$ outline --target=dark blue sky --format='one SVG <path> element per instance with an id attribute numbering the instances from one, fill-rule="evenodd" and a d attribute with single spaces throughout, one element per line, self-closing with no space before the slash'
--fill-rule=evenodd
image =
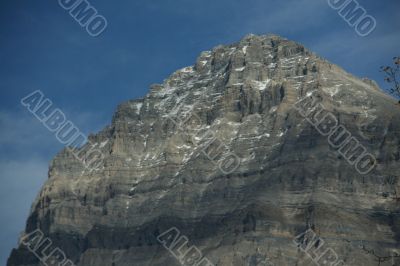
<path id="1" fill-rule="evenodd" d="M 18 235 L 23 229 L 30 206 L 47 176 L 48 161 L 63 147 L 47 129 L 20 105 L 20 99 L 33 90 L 40 89 L 85 133 L 97 131 L 109 122 L 118 103 L 145 95 L 150 84 L 160 82 L 177 69 L 193 64 L 199 53 L 220 44 L 226 44 L 237 41 L 249 33 L 261 34 L 274 33 L 299 42 L 315 52 L 357 76 L 375 79 L 383 87 L 379 66 L 390 63 L 392 56 L 399 56 L 400 2 L 396 0 L 359 0 L 360 4 L 377 20 L 377 29 L 367 37 L 361 37 L 328 5 L 327 0 L 219 0 L 190 1 L 186 0 L 145 0 L 125 1 L 93 0 L 89 2 L 109 21 L 105 32 L 97 38 L 92 37 L 59 5 L 57 0 L 0 0 L 0 6 L 0 177 L 2 182 L 0 188 L 0 264 L 4 264 L 11 248 L 16 245 Z"/>

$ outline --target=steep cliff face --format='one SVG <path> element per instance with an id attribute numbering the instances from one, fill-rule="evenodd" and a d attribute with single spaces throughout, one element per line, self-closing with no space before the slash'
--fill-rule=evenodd
<path id="1" fill-rule="evenodd" d="M 111 125 L 89 138 L 105 156 L 99 169 L 90 172 L 67 150 L 60 152 L 51 163 L 48 180 L 33 205 L 25 233 L 39 229 L 77 265 L 85 266 L 160 265 L 181 265 L 178 261 L 156 238 L 173 226 L 189 239 L 189 246 L 194 245 L 215 265 L 313 265 L 309 255 L 292 241 L 306 229 L 312 229 L 338 256 L 337 265 L 378 265 L 376 257 L 366 251 L 373 250 L 377 256 L 389 256 L 400 251 L 400 225 L 399 202 L 396 198 L 400 171 L 400 105 L 378 90 L 373 82 L 356 78 L 296 43 L 276 36 L 261 36 L 249 35 L 236 44 L 217 47 L 200 55 L 195 65 L 177 71 L 161 84 L 152 85 L 146 97 L 121 104 L 114 115 Z M 298 101 L 307 97 L 319 103 L 377 159 L 372 171 L 360 174 L 372 164 L 352 165 L 329 142 L 301 113 Z M 39 266 L 39 261 L 22 243 L 19 248 L 12 251 L 8 266 Z M 400 265 L 394 258 L 382 261 L 380 265 Z M 328 260 L 319 260 L 320 265 L 331 265 Z"/>

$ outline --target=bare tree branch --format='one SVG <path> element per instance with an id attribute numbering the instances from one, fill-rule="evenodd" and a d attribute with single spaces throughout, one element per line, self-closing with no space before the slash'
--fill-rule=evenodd
<path id="1" fill-rule="evenodd" d="M 393 60 L 393 66 L 382 66 L 381 69 L 381 73 L 382 71 L 385 75 L 385 76 L 384 80 L 388 83 L 392 85 L 392 88 L 390 88 L 390 92 L 396 97 L 400 97 L 400 81 L 399 77 L 400 73 L 400 57 L 394 57 Z"/>
<path id="2" fill-rule="evenodd" d="M 374 250 L 365 248 L 367 247 L 364 246 L 366 245 L 362 245 L 362 249 L 365 253 L 373 255 L 375 257 L 375 261 L 379 262 L 378 263 L 378 266 L 380 266 L 382 262 L 389 261 L 391 259 L 396 258 L 400 258 L 400 254 L 394 253 L 392 255 L 386 256 L 381 256 L 376 254 Z"/>

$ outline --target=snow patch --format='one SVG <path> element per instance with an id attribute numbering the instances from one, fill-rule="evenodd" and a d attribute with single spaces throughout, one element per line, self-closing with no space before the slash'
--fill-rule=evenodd
<path id="1" fill-rule="evenodd" d="M 272 53 L 269 53 L 265 55 L 268 57 L 271 58 L 273 58 L 273 57 Z"/>
<path id="2" fill-rule="evenodd" d="M 253 82 L 256 86 L 258 90 L 262 91 L 266 89 L 268 84 L 272 81 L 269 79 L 268 79 L 264 81 L 253 81 Z"/>
<path id="3" fill-rule="evenodd" d="M 177 149 L 183 149 L 181 148 L 186 149 L 193 148 L 191 146 L 184 144 L 185 145 L 177 146 Z"/>
<path id="4" fill-rule="evenodd" d="M 301 76 L 294 76 L 290 78 L 292 79 L 296 79 L 306 77 L 303 75 L 299 75 Z"/>
<path id="5" fill-rule="evenodd" d="M 143 105 L 143 103 L 136 103 L 136 114 L 139 114 L 141 109 Z"/>
<path id="6" fill-rule="evenodd" d="M 239 126 L 242 124 L 239 122 L 228 121 L 227 124 L 230 125 L 235 126 Z"/>
<path id="7" fill-rule="evenodd" d="M 194 72 L 193 67 L 191 66 L 187 67 L 186 67 L 180 70 L 180 72 L 186 73 L 190 73 Z"/>
<path id="8" fill-rule="evenodd" d="M 282 133 L 282 131 L 277 134 L 276 136 L 278 137 L 282 137 L 287 131 L 287 128 L 284 133 L 283 131 Z"/>
<path id="9" fill-rule="evenodd" d="M 276 112 L 278 108 L 279 107 L 275 106 L 273 108 L 272 106 L 269 112 L 270 113 Z"/>
<path id="10" fill-rule="evenodd" d="M 314 91 L 310 91 L 306 93 L 307 98 L 308 97 L 312 96 L 315 90 Z"/>
<path id="11" fill-rule="evenodd" d="M 332 97 L 338 93 L 339 91 L 339 87 L 340 89 L 341 84 L 337 85 L 336 85 L 333 87 L 323 88 L 323 91 L 330 95 Z"/>
<path id="12" fill-rule="evenodd" d="M 109 140 L 108 139 L 100 143 L 99 147 L 102 148 L 107 144 Z"/>

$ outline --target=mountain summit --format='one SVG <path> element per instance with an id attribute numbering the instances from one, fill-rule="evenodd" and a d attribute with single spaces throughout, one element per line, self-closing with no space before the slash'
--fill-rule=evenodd
<path id="1" fill-rule="evenodd" d="M 100 132 L 90 136 L 89 140 L 104 156 L 99 167 L 90 171 L 66 148 L 51 161 L 48 179 L 34 203 L 19 248 L 12 250 L 7 266 L 38 266 L 46 257 L 38 257 L 39 241 L 28 237 L 38 230 L 70 259 L 63 265 L 96 266 L 160 265 L 237 266 L 279 265 L 312 265 L 312 261 L 324 265 L 400 265 L 400 260 L 392 254 L 400 254 L 400 219 L 398 189 L 400 170 L 400 108 L 396 101 L 382 92 L 374 82 L 357 78 L 311 52 L 298 43 L 273 35 L 264 36 L 248 35 L 238 43 L 222 46 L 201 53 L 194 65 L 178 70 L 161 84 L 152 85 L 148 94 L 142 99 L 130 100 L 118 106 L 110 125 Z M 319 241 L 309 242 L 308 236 L 312 233 Z M 346 133 L 335 138 L 333 129 Z M 336 143 L 347 134 L 348 142 Z M 195 254 L 191 259 L 185 249 Z M 48 255 L 50 251 L 40 250 Z"/>

